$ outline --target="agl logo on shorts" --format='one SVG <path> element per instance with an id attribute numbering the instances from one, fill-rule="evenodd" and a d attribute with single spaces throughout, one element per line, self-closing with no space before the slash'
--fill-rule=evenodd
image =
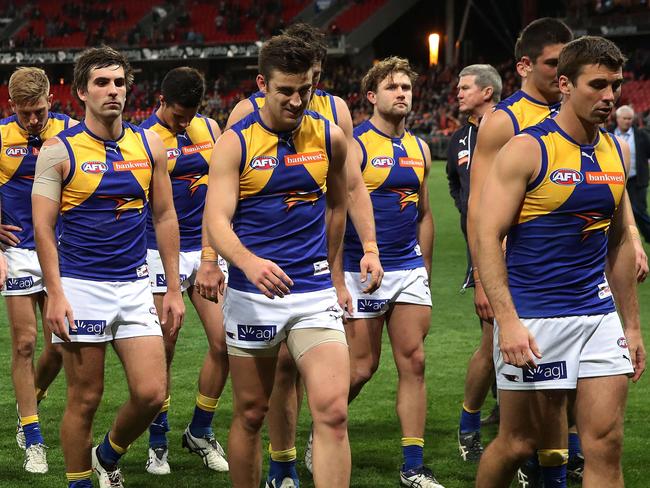
<path id="1" fill-rule="evenodd" d="M 523 368 L 523 382 L 535 382 L 557 380 L 567 378 L 567 369 L 565 361 L 559 361 L 548 363 L 538 364 L 536 368 L 532 369 L 528 368 Z"/>
<path id="2" fill-rule="evenodd" d="M 237 339 L 242 341 L 263 342 L 270 342 L 275 336 L 277 332 L 277 325 L 249 325 L 237 324 Z"/>
<path id="3" fill-rule="evenodd" d="M 576 170 L 562 168 L 556 170 L 552 172 L 550 176 L 550 180 L 554 183 L 565 186 L 573 186 L 577 185 L 583 181 L 583 174 Z"/>
<path id="4" fill-rule="evenodd" d="M 277 167 L 279 163 L 278 159 L 272 156 L 257 156 L 251 160 L 249 164 L 250 168 L 257 170 L 269 170 L 273 169 Z"/>
<path id="5" fill-rule="evenodd" d="M 75 318 L 74 322 L 76 326 L 76 331 L 70 328 L 69 333 L 73 335 L 103 335 L 106 327 L 106 320 L 76 320 Z"/>

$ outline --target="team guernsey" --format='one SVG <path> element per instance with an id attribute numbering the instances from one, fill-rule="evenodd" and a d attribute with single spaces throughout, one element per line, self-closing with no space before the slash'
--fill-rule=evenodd
<path id="1" fill-rule="evenodd" d="M 319 114 L 331 122 L 338 124 L 338 119 L 334 97 L 329 93 L 319 89 L 315 89 L 309 102 L 308 109 Z M 259 111 L 260 108 L 264 106 L 265 100 L 265 96 L 263 92 L 259 91 L 249 97 L 248 99 L 252 104 L 255 112 Z"/>
<path id="2" fill-rule="evenodd" d="M 605 265 L 608 241 L 607 236 L 613 214 L 620 202 L 625 189 L 625 171 L 619 146 L 614 137 L 601 129 L 594 145 L 580 145 L 564 132 L 553 119 L 548 119 L 540 124 L 523 131 L 538 140 L 542 154 L 541 170 L 535 180 L 529 184 L 516 223 L 508 234 L 506 256 L 509 284 L 518 315 L 523 318 L 543 318 L 607 314 L 616 310 L 605 276 Z"/>
<path id="3" fill-rule="evenodd" d="M 13 232 L 19 240 L 17 248 L 33 250 L 35 246 L 32 218 L 31 195 L 37 156 L 43 142 L 49 138 L 53 137 L 63 130 L 68 128 L 71 119 L 66 115 L 50 112 L 44 129 L 37 135 L 29 134 L 26 129 L 21 126 L 15 114 L 0 121 L 0 194 L 3 224 L 17 226 L 23 230 Z"/>
<path id="4" fill-rule="evenodd" d="M 233 229 L 243 245 L 256 255 L 276 262 L 293 281 L 292 293 L 310 292 L 332 288 L 328 263 L 325 226 L 326 194 L 326 181 L 331 154 L 330 139 L 330 122 L 315 112 L 306 111 L 297 129 L 292 132 L 278 133 L 265 126 L 258 111 L 254 111 L 232 127 L 241 142 L 241 149 L 239 202 L 232 220 Z M 229 288 L 250 293 L 260 294 L 259 289 L 249 282 L 242 271 L 234 266 L 230 266 Z"/>
<path id="5" fill-rule="evenodd" d="M 174 203 L 179 223 L 180 243 L 180 252 L 200 251 L 202 246 L 201 239 L 202 219 L 207 189 L 209 163 L 215 140 L 215 136 L 209 123 L 209 119 L 198 114 L 194 117 L 183 133 L 176 134 L 165 124 L 154 114 L 141 124 L 142 128 L 149 129 L 157 133 L 163 141 L 167 151 L 168 170 L 171 178 Z M 158 249 L 150 212 L 147 218 L 147 245 L 149 249 Z"/>
<path id="6" fill-rule="evenodd" d="M 515 135 L 519 134 L 524 129 L 539 123 L 549 117 L 554 117 L 560 109 L 560 102 L 550 104 L 536 100 L 527 94 L 522 90 L 518 90 L 514 94 L 498 103 L 495 107 L 494 111 L 503 111 L 508 114 L 513 124 Z"/>
<path id="7" fill-rule="evenodd" d="M 123 122 L 122 133 L 116 140 L 104 140 L 92 133 L 83 122 L 57 135 L 65 145 L 70 157 L 70 171 L 63 183 L 61 202 L 61 233 L 58 245 L 61 277 L 99 281 L 132 281 L 149 277 L 145 262 L 146 252 L 146 218 L 148 207 L 148 197 L 152 173 L 153 158 L 142 128 Z"/>
<path id="8" fill-rule="evenodd" d="M 424 263 L 417 240 L 419 194 L 425 172 L 425 159 L 421 141 L 408 130 L 400 137 L 391 137 L 382 133 L 369 121 L 365 121 L 354 129 L 354 136 L 362 148 L 363 157 L 361 169 L 363 178 L 370 195 L 375 217 L 376 233 L 381 263 L 385 271 L 409 270 L 423 267 Z M 360 272 L 359 263 L 363 255 L 362 245 L 354 227 L 348 218 L 345 236 L 344 268 L 350 272 Z"/>

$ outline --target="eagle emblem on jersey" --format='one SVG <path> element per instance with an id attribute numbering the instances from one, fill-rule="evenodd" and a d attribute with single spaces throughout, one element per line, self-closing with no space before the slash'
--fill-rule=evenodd
<path id="1" fill-rule="evenodd" d="M 208 174 L 190 174 L 192 175 L 178 176 L 174 178 L 178 180 L 183 180 L 189 182 L 189 187 L 190 195 L 193 196 L 195 192 L 199 189 L 199 187 L 203 185 L 207 186 L 208 182 Z"/>
<path id="2" fill-rule="evenodd" d="M 611 221 L 610 217 L 597 212 L 587 212 L 583 213 L 574 213 L 573 215 L 585 221 L 585 223 L 581 231 L 583 241 L 593 234 L 599 231 L 606 232 L 610 225 Z"/>
<path id="3" fill-rule="evenodd" d="M 115 210 L 116 212 L 116 220 L 119 220 L 122 214 L 128 210 L 136 210 L 141 214 L 144 207 L 144 201 L 142 198 L 130 197 L 120 197 L 102 196 L 98 196 L 98 198 L 113 200 L 116 204 Z"/>
<path id="4" fill-rule="evenodd" d="M 287 212 L 297 205 L 302 204 L 309 203 L 313 205 L 317 202 L 322 192 L 307 192 L 295 191 L 293 192 L 288 192 L 283 200 L 286 205 L 286 210 Z"/>
<path id="5" fill-rule="evenodd" d="M 417 204 L 418 200 L 418 191 L 412 188 L 398 188 L 389 190 L 395 193 L 399 196 L 400 211 L 402 211 L 410 204 Z"/>

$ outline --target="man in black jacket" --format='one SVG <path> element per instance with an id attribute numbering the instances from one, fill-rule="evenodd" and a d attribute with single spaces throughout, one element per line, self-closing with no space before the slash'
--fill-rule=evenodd
<path id="1" fill-rule="evenodd" d="M 469 191 L 471 160 L 473 153 L 480 120 L 483 115 L 492 109 L 500 99 L 502 88 L 502 81 L 497 71 L 490 65 L 479 64 L 466 67 L 459 73 L 458 92 L 459 110 L 468 116 L 467 124 L 453 134 L 450 140 L 447 167 L 450 192 L 461 215 L 461 228 L 467 241 L 466 225 L 467 205 Z M 492 356 L 492 323 L 481 320 L 482 335 L 481 344 L 470 359 L 465 384 L 464 402 L 461 414 L 458 434 L 459 450 L 464 461 L 478 461 L 483 450 L 480 439 L 480 410 L 493 381 L 494 371 Z M 468 269 L 463 289 L 473 286 L 470 257 L 468 252 Z"/>
<path id="2" fill-rule="evenodd" d="M 650 137 L 643 130 L 633 127 L 634 113 L 633 109 L 627 105 L 623 105 L 616 110 L 616 127 L 613 133 L 621 139 L 626 141 L 630 148 L 631 156 L 631 163 L 627 185 L 627 189 L 630 199 L 634 216 L 638 227 L 646 242 L 650 242 L 650 217 L 647 211 L 647 195 L 649 179 Z"/>

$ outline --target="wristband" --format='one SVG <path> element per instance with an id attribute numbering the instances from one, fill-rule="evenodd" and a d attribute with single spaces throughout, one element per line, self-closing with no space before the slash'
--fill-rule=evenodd
<path id="1" fill-rule="evenodd" d="M 210 261 L 214 262 L 218 261 L 218 255 L 211 247 L 207 246 L 202 248 L 201 253 L 201 261 Z"/>
<path id="2" fill-rule="evenodd" d="M 373 253 L 377 255 L 379 255 L 379 251 L 378 246 L 376 241 L 366 241 L 368 242 L 363 243 L 363 248 L 364 254 L 367 253 Z"/>

